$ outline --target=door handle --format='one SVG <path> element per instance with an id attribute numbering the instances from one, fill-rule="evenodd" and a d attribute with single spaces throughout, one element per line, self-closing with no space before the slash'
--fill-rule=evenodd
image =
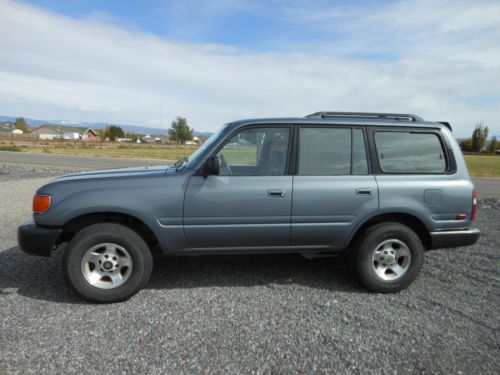
<path id="1" fill-rule="evenodd" d="M 367 196 L 372 194 L 372 189 L 370 188 L 357 188 L 356 190 L 356 194 L 358 195 L 362 195 Z"/>
<path id="2" fill-rule="evenodd" d="M 285 197 L 287 191 L 278 189 L 276 190 L 268 190 L 268 196 L 271 197 Z"/>

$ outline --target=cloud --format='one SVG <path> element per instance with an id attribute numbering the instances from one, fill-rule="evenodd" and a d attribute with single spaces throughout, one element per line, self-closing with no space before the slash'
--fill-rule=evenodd
<path id="1" fill-rule="evenodd" d="M 289 41 L 288 48 L 254 51 L 226 45 L 182 43 L 123 26 L 103 24 L 101 14 L 78 20 L 21 3 L 0 0 L 0 113 L 42 118 L 158 125 L 162 117 L 164 128 L 177 115 L 185 116 L 196 130 L 214 130 L 225 122 L 242 118 L 272 116 L 301 116 L 320 110 L 345 110 L 413 112 L 431 120 L 450 120 L 459 136 L 468 135 L 475 121 L 483 120 L 495 134 L 500 134 L 500 13 L 497 3 L 446 1 L 429 3 L 413 1 L 372 6 L 369 12 L 355 7 L 324 7 L 320 10 L 311 7 L 308 2 L 280 3 L 275 16 L 297 29 L 322 34 L 322 39 L 305 46 L 294 45 Z M 238 7 L 229 7 L 230 2 L 222 1 L 212 13 L 225 15 L 243 10 L 259 13 L 259 8 L 248 8 L 252 2 L 240 1 Z M 275 35 L 278 41 L 284 35 Z"/>

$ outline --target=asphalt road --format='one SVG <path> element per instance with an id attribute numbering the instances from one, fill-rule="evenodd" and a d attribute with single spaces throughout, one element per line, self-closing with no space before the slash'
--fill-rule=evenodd
<path id="1" fill-rule="evenodd" d="M 137 159 L 115 158 L 80 156 L 40 153 L 33 153 L 0 151 L 0 163 L 14 163 L 34 165 L 55 166 L 73 168 L 98 169 L 103 169 L 140 166 L 166 164 L 172 161 L 153 159 Z"/>
<path id="2" fill-rule="evenodd" d="M 500 232 L 498 228 L 500 210 L 480 208 L 477 224 L 483 232 L 479 242 L 470 248 L 433 251 L 428 253 L 420 276 L 410 288 L 400 293 L 388 295 L 369 293 L 357 282 L 345 258 L 307 260 L 299 256 L 291 255 L 157 258 L 149 286 L 130 300 L 121 304 L 99 305 L 84 303 L 66 288 L 62 275 L 62 248 L 48 258 L 31 257 L 21 252 L 16 246 L 16 227 L 30 216 L 31 197 L 36 188 L 51 179 L 13 170 L 0 183 L 0 337 L 0 374 L 59 373 L 63 374 L 186 373 L 241 373 L 434 374 L 498 374 L 500 370 Z"/>
<path id="3" fill-rule="evenodd" d="M 53 154 L 16 152 L 0 151 L 0 163 L 13 163 L 33 165 L 54 166 L 70 168 L 103 169 L 152 165 L 158 165 L 172 163 L 172 161 L 153 159 L 134 159 L 112 158 L 77 156 Z M 500 198 L 500 178 L 473 178 L 479 195 L 484 197 L 489 196 Z"/>
<path id="4" fill-rule="evenodd" d="M 495 197 L 500 199 L 500 178 L 478 177 L 473 179 L 474 183 L 477 191 L 480 197 Z"/>

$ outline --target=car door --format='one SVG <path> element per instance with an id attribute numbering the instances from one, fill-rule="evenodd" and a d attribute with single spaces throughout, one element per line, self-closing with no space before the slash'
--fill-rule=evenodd
<path id="1" fill-rule="evenodd" d="M 363 127 L 319 126 L 308 126 L 299 127 L 297 172 L 293 180 L 292 225 L 292 245 L 320 245 L 338 247 L 345 245 L 351 233 L 362 218 L 378 209 L 378 191 L 374 176 L 369 173 L 365 133 Z"/>
<path id="2" fill-rule="evenodd" d="M 184 231 L 189 244 L 194 248 L 211 248 L 288 246 L 290 242 L 291 201 L 292 193 L 292 177 L 287 173 L 291 142 L 291 125 L 269 125 L 244 127 L 230 137 L 216 153 L 220 161 L 219 175 L 195 175 L 190 178 L 186 191 L 184 205 Z"/>

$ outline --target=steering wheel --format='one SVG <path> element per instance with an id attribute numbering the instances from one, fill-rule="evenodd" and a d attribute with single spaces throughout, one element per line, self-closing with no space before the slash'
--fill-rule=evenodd
<path id="1" fill-rule="evenodd" d="M 232 173 L 232 172 L 229 165 L 226 160 L 223 154 L 221 154 L 223 153 L 219 154 L 220 165 L 219 167 L 222 172 L 223 172 L 222 175 L 231 175 Z"/>

